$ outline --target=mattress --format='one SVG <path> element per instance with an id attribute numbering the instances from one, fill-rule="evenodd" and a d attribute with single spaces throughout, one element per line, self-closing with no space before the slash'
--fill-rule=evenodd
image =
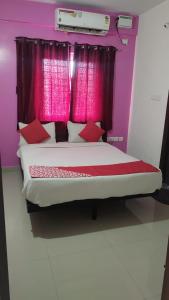
<path id="1" fill-rule="evenodd" d="M 30 165 L 43 166 L 78 166 L 101 165 L 107 165 L 132 162 L 138 160 L 137 159 L 124 153 L 118 149 L 111 145 L 103 142 L 91 143 L 77 143 L 59 142 L 61 143 L 50 144 L 45 144 L 24 145 L 17 151 L 20 158 L 24 177 L 23 188 L 23 192 L 26 199 L 33 203 L 43 207 L 65 202 L 76 200 L 91 199 L 102 199 L 112 197 L 118 197 L 141 194 L 147 194 L 152 193 L 161 188 L 162 182 L 162 177 L 161 172 L 129 174 L 121 175 L 89 177 L 65 178 L 31 178 L 29 171 Z"/>

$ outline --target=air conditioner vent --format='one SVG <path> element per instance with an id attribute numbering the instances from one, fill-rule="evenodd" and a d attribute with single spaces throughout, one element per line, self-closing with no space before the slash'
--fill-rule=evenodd
<path id="1" fill-rule="evenodd" d="M 85 28 L 79 27 L 67 26 L 63 25 L 59 25 L 58 28 L 61 31 L 69 32 L 89 34 L 98 35 L 102 35 L 104 36 L 107 32 L 102 30 L 94 29 Z"/>

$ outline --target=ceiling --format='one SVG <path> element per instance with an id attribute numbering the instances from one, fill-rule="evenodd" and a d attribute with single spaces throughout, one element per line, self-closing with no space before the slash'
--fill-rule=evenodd
<path id="1" fill-rule="evenodd" d="M 75 4 L 79 6 L 88 6 L 101 8 L 110 9 L 113 11 L 130 12 L 134 14 L 140 14 L 148 10 L 165 1 L 166 0 L 103 0 L 105 1 L 97 0 L 82 0 L 84 1 L 78 0 L 62 0 L 64 1 L 56 0 L 30 0 L 32 1 L 49 3 L 66 4 Z"/>

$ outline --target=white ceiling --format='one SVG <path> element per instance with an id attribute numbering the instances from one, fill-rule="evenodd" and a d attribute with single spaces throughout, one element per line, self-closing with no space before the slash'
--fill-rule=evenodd
<path id="1" fill-rule="evenodd" d="M 166 0 L 103 0 L 105 1 L 97 0 L 62 0 L 64 1 L 56 0 L 28 0 L 31 1 L 41 2 L 63 4 L 75 4 L 82 7 L 86 5 L 87 6 L 98 7 L 107 9 L 111 9 L 113 11 L 130 12 L 136 14 L 140 14 L 165 1 Z"/>

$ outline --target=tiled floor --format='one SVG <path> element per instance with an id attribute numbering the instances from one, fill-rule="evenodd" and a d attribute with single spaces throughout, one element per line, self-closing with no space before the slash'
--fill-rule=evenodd
<path id="1" fill-rule="evenodd" d="M 34 213 L 31 217 L 27 213 L 24 199 L 21 193 L 22 182 L 19 170 L 3 171 L 6 224 L 11 300 L 110 300 L 160 300 L 165 260 L 169 230 L 169 206 L 158 203 L 151 198 L 129 200 L 127 204 L 127 209 L 117 208 L 110 204 L 108 206 L 103 204 L 99 211 L 99 216 L 96 221 L 92 221 L 87 208 L 81 209 L 73 207 L 68 209 L 62 209 L 53 211 Z"/>

